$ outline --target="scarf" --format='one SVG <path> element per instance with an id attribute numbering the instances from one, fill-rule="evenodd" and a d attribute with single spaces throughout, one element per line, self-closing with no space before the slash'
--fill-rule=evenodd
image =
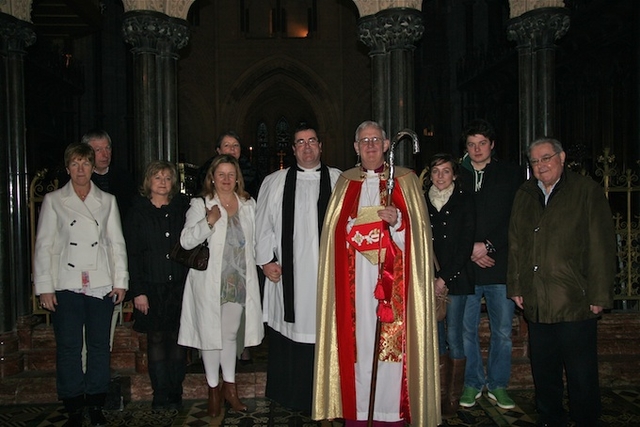
<path id="1" fill-rule="evenodd" d="M 452 194 L 455 187 L 454 182 L 450 186 L 440 191 L 435 185 L 430 186 L 428 193 L 429 199 L 434 207 L 435 207 L 439 213 L 442 208 L 448 201 Z"/>
<path id="2" fill-rule="evenodd" d="M 285 181 L 283 198 L 282 233 L 281 237 L 282 257 L 280 261 L 282 269 L 282 284 L 284 304 L 284 321 L 291 323 L 295 322 L 294 299 L 293 248 L 293 239 L 295 208 L 295 195 L 298 171 L 303 172 L 297 165 L 288 170 Z M 321 164 L 319 170 L 321 174 L 320 179 L 320 188 L 317 206 L 318 228 L 318 235 L 320 237 L 325 215 L 331 192 L 331 185 L 329 171 L 327 165 Z"/>

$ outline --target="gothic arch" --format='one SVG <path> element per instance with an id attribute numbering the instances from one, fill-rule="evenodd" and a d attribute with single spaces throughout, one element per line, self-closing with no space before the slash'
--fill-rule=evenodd
<path id="1" fill-rule="evenodd" d="M 302 63 L 283 55 L 277 55 L 254 64 L 240 76 L 223 101 L 220 111 L 220 123 L 227 123 L 237 129 L 243 129 L 245 133 L 255 125 L 255 117 L 260 115 L 260 110 L 269 105 L 291 103 L 290 108 L 312 116 L 323 140 L 332 142 L 324 145 L 324 159 L 330 163 L 337 154 L 336 142 L 340 137 L 339 130 L 335 128 L 335 123 L 339 123 L 338 117 L 338 102 L 324 80 L 311 68 Z"/>

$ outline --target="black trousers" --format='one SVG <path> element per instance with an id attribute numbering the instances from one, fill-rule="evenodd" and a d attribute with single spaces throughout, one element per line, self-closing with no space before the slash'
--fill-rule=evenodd
<path id="1" fill-rule="evenodd" d="M 293 341 L 267 326 L 268 338 L 268 352 L 266 396 L 282 405 L 283 407 L 302 411 L 306 414 L 311 412 L 315 344 L 299 343 Z"/>
<path id="2" fill-rule="evenodd" d="M 566 373 L 567 387 L 569 402 L 570 417 L 576 422 L 578 427 L 596 426 L 601 412 L 601 405 L 598 374 L 597 347 L 597 318 L 589 320 L 548 324 L 529 322 L 529 337 L 532 372 L 535 386 L 537 410 L 540 416 L 539 424 L 545 423 L 552 426 L 564 425 L 565 419 L 563 404 L 563 368 Z"/>

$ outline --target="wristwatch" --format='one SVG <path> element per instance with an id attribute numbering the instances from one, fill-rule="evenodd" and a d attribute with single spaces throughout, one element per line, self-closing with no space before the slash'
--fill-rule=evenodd
<path id="1" fill-rule="evenodd" d="M 490 241 L 486 240 L 484 242 L 487 253 L 495 253 L 496 251 L 495 247 L 493 245 Z"/>

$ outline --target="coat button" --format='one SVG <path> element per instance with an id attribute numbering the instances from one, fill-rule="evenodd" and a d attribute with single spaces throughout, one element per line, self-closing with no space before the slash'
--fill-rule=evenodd
<path id="1" fill-rule="evenodd" d="M 165 234 L 165 237 L 169 237 L 170 235 L 169 231 L 168 233 L 167 231 Z"/>
<path id="2" fill-rule="evenodd" d="M 536 227 L 534 230 L 534 232 L 538 232 L 540 228 L 541 227 Z"/>
<path id="3" fill-rule="evenodd" d="M 173 279 L 172 275 L 170 274 L 168 277 L 168 281 L 172 281 Z"/>
<path id="4" fill-rule="evenodd" d="M 536 265 L 533 267 L 533 271 L 536 272 L 538 271 L 539 267 L 540 266 Z"/>
<path id="5" fill-rule="evenodd" d="M 168 254 L 165 255 L 166 259 L 170 259 L 170 255 Z"/>

